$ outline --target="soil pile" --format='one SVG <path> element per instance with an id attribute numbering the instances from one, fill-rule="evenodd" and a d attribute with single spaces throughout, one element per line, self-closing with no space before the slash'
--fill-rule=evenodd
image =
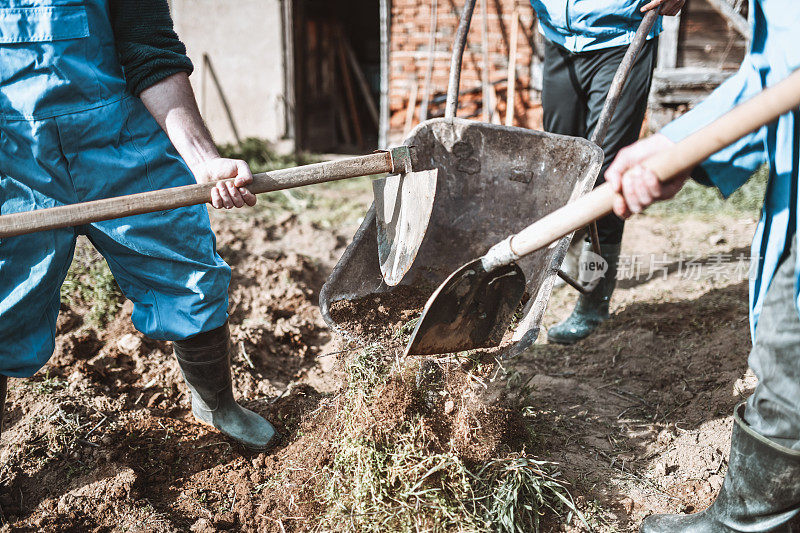
<path id="1" fill-rule="evenodd" d="M 109 292 L 108 280 L 99 276 L 94 290 L 77 290 L 82 279 L 99 275 L 90 267 L 97 256 L 78 257 L 86 265 L 65 301 L 59 321 L 56 353 L 47 368 L 31 380 L 12 380 L 0 453 L 0 507 L 6 528 L 23 531 L 262 531 L 434 529 L 440 523 L 475 531 L 495 530 L 506 510 L 519 517 L 514 502 L 500 497 L 500 488 L 540 507 L 544 531 L 587 531 L 579 520 L 546 511 L 553 501 L 526 491 L 533 486 L 552 496 L 563 473 L 577 504 L 595 531 L 634 531 L 645 514 L 700 509 L 712 500 L 724 475 L 732 407 L 755 385 L 745 362 L 748 346 L 746 284 L 721 278 L 684 278 L 676 267 L 649 278 L 621 281 L 614 302 L 614 318 L 590 340 L 569 348 L 541 344 L 515 362 L 498 364 L 491 352 L 480 351 L 443 359 L 401 361 L 398 355 L 425 299 L 406 294 L 403 307 L 379 300 L 342 304 L 336 319 L 363 331 L 369 346 L 339 345 L 325 326 L 317 309 L 319 289 L 349 237 L 292 215 L 264 221 L 230 215 L 217 220 L 220 253 L 234 267 L 230 306 L 235 386 L 243 404 L 273 421 L 285 438 L 270 454 L 249 453 L 191 418 L 187 391 L 168 344 L 145 339 L 130 326 L 130 305 Z M 640 218 L 630 224 L 624 252 L 735 256 L 746 248 L 754 222 L 726 221 L 725 240 L 707 238 L 720 228 L 697 218 L 667 225 L 657 218 Z M 545 325 L 556 323 L 571 311 L 572 293 L 555 293 Z M 544 464 L 530 452 L 560 465 Z"/>

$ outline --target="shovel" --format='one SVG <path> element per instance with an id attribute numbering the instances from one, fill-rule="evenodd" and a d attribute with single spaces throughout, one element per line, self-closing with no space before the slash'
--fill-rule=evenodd
<path id="1" fill-rule="evenodd" d="M 437 170 L 413 172 L 412 150 L 403 146 L 387 151 L 378 152 L 370 155 L 257 174 L 248 188 L 252 193 L 257 194 L 362 176 L 385 173 L 397 175 L 375 180 L 376 202 L 382 217 L 379 223 L 378 238 L 381 262 L 390 276 L 385 282 L 391 285 L 400 273 L 409 270 L 426 230 L 435 191 Z M 135 215 L 207 203 L 215 183 L 204 183 L 184 186 L 112 198 L 0 216 L 0 238 L 7 238 L 35 232 L 75 226 Z M 408 192 L 412 185 L 425 193 L 424 198 Z"/>
<path id="2" fill-rule="evenodd" d="M 523 294 L 525 278 L 515 261 L 550 244 L 612 211 L 615 193 L 607 183 L 566 205 L 491 248 L 485 256 L 468 263 L 453 273 L 433 294 L 425 305 L 422 316 L 405 351 L 405 355 L 429 355 L 451 353 L 499 345 Z M 643 162 L 662 182 L 689 171 L 715 153 L 800 105 L 800 70 L 780 83 L 738 106 L 712 123 L 665 151 Z"/>
<path id="3" fill-rule="evenodd" d="M 400 284 L 391 287 L 386 280 L 396 281 L 401 271 L 393 272 L 377 261 L 376 230 L 381 227 L 382 206 L 376 204 L 370 211 L 320 292 L 320 307 L 323 318 L 332 329 L 346 338 L 362 345 L 372 342 L 360 325 L 336 311 L 348 302 L 373 302 L 377 299 L 389 315 L 416 308 L 416 301 L 423 301 L 457 268 L 520 227 L 519 221 L 538 219 L 591 189 L 602 163 L 602 150 L 588 140 L 463 119 L 456 116 L 463 56 L 476 0 L 465 0 L 452 51 L 445 117 L 426 120 L 413 130 L 403 144 L 414 147 L 419 169 L 438 169 L 435 203 L 420 203 L 420 208 L 432 206 L 429 224 L 413 265 L 403 276 Z M 531 295 L 531 312 L 537 314 L 546 302 L 556 272 L 549 265 L 562 263 L 556 247 L 531 255 L 518 265 L 527 275 L 526 291 Z M 425 199 L 432 193 L 418 190 L 423 181 L 405 179 L 411 197 Z M 564 238 L 563 251 L 569 245 Z M 403 209 L 408 208 L 404 198 Z"/>

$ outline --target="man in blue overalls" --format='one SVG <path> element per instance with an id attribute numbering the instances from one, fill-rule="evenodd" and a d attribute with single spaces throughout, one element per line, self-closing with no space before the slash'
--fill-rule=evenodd
<path id="1" fill-rule="evenodd" d="M 800 254 L 798 250 L 798 197 L 800 193 L 800 108 L 711 157 L 690 174 L 696 181 L 716 187 L 727 197 L 763 165 L 768 165 L 770 175 L 761 217 L 751 249 L 756 274 L 750 281 L 750 319 L 753 344 L 748 363 L 760 380 L 752 396 L 735 410 L 729 467 L 722 489 L 713 505 L 702 513 L 686 516 L 664 515 L 647 518 L 640 531 L 647 533 L 800 532 Z M 614 210 L 623 219 L 653 203 L 674 196 L 689 176 L 663 185 L 639 163 L 692 133 L 767 87 L 778 83 L 800 66 L 800 48 L 797 44 L 797 33 L 800 28 L 800 3 L 795 0 L 750 0 L 749 12 L 753 34 L 750 51 L 737 74 L 717 89 L 708 99 L 658 133 L 621 151 L 605 177 L 620 194 Z"/>
<path id="2" fill-rule="evenodd" d="M 684 0 L 531 0 L 538 17 L 540 29 L 545 38 L 542 95 L 544 130 L 553 133 L 590 138 L 597 125 L 614 76 L 647 10 L 658 9 L 662 15 L 675 15 L 683 8 Z M 579 297 L 573 312 L 568 318 L 548 331 L 548 341 L 561 344 L 572 344 L 590 335 L 609 315 L 609 303 L 616 284 L 616 273 L 624 222 L 612 214 L 598 221 L 600 251 L 609 267 L 605 276 L 593 291 Z M 605 159 L 597 184 L 604 182 L 602 176 L 620 148 L 637 140 L 641 131 L 657 55 L 657 37 L 661 30 L 660 19 L 649 35 L 647 41 L 633 66 L 602 146 Z M 577 235 L 568 256 L 575 257 L 591 250 L 591 246 Z"/>
<path id="3" fill-rule="evenodd" d="M 174 33 L 166 0 L 0 0 L 0 213 L 5 214 L 236 177 L 235 184 L 218 184 L 210 199 L 215 208 L 255 205 L 255 197 L 244 188 L 253 178 L 245 162 L 220 158 L 199 114 L 187 75 L 192 70 L 183 46 Z M 0 400 L 5 401 L 7 377 L 30 377 L 42 367 L 52 354 L 61 287 L 72 260 L 77 235 L 85 234 L 106 259 L 122 291 L 134 304 L 132 319 L 136 328 L 151 338 L 173 341 L 177 359 L 191 392 L 194 416 L 250 448 L 264 450 L 271 444 L 276 433 L 268 421 L 235 403 L 231 385 L 227 315 L 230 269 L 217 254 L 206 207 L 198 206 L 0 240 Z"/>

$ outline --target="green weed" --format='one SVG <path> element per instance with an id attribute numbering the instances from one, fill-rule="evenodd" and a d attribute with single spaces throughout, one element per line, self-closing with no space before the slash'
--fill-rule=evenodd
<path id="1" fill-rule="evenodd" d="M 87 306 L 91 308 L 85 318 L 88 324 L 100 328 L 105 326 L 109 320 L 115 316 L 124 301 L 124 297 L 107 264 L 94 249 L 79 242 L 74 259 L 61 289 L 61 300 L 71 306 Z"/>
<path id="2" fill-rule="evenodd" d="M 268 221 L 272 221 L 286 213 L 298 214 L 302 221 L 327 229 L 355 222 L 364 215 L 371 199 L 371 177 L 363 177 L 262 194 L 254 211 Z M 265 172 L 319 162 L 319 158 L 306 153 L 285 155 L 277 154 L 267 141 L 251 138 L 243 141 L 241 146 L 227 145 L 219 147 L 220 153 L 226 157 L 246 160 L 254 173 Z M 245 213 L 234 213 L 234 215 L 251 217 L 253 213 L 249 210 Z"/>
<path id="3" fill-rule="evenodd" d="M 647 214 L 672 215 L 679 215 L 688 213 L 701 214 L 711 214 L 720 213 L 733 215 L 742 214 L 757 214 L 762 206 L 769 174 L 767 167 L 762 167 L 738 190 L 726 200 L 722 196 L 716 188 L 706 187 L 690 180 L 678 194 L 671 200 L 653 205 L 647 210 Z"/>
<path id="4" fill-rule="evenodd" d="M 435 440 L 427 420 L 420 414 L 411 415 L 388 434 L 365 430 L 364 419 L 369 416 L 369 406 L 376 393 L 390 378 L 409 374 L 413 367 L 392 358 L 376 344 L 354 355 L 344 366 L 350 383 L 338 411 L 341 427 L 332 443 L 333 459 L 324 470 L 318 496 L 327 510 L 316 525 L 318 531 L 400 532 L 439 531 L 522 533 L 541 530 L 541 516 L 549 512 L 562 516 L 575 515 L 586 523 L 558 475 L 554 465 L 524 455 L 496 458 L 482 464 L 468 464 L 452 449 Z"/>
<path id="5" fill-rule="evenodd" d="M 241 145 L 231 144 L 219 146 L 218 149 L 222 157 L 245 160 L 254 173 L 263 172 L 317 162 L 317 158 L 309 154 L 302 153 L 296 154 L 280 154 L 276 153 L 269 142 L 255 138 L 247 138 L 242 141 Z"/>

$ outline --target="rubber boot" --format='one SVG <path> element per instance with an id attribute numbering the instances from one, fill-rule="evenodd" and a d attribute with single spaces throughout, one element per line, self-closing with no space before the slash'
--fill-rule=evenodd
<path id="1" fill-rule="evenodd" d="M 765 533 L 795 533 L 800 531 L 800 451 L 789 449 L 773 442 L 752 430 L 743 419 L 745 404 L 740 404 L 735 411 L 730 460 L 727 474 L 720 492 L 715 502 L 704 512 L 691 515 L 657 515 L 646 518 L 640 529 L 640 533 L 727 533 L 736 532 Z"/>
<path id="2" fill-rule="evenodd" d="M 275 428 L 266 420 L 257 414 L 238 405 L 233 396 L 230 362 L 230 343 L 228 327 L 226 324 L 218 329 L 198 335 L 187 340 L 173 343 L 175 354 L 185 380 L 192 394 L 192 411 L 197 420 L 213 427 L 251 450 L 264 451 L 270 448 L 279 438 Z"/>
<path id="3" fill-rule="evenodd" d="M 617 268 L 620 251 L 620 245 L 601 245 L 601 255 L 608 264 L 608 269 L 603 277 L 591 293 L 579 296 L 577 303 L 571 315 L 564 321 L 548 329 L 548 340 L 553 343 L 564 344 L 573 344 L 589 336 L 603 322 L 609 318 L 609 302 L 616 285 Z M 591 243 L 584 243 L 584 255 L 592 250 Z"/>

